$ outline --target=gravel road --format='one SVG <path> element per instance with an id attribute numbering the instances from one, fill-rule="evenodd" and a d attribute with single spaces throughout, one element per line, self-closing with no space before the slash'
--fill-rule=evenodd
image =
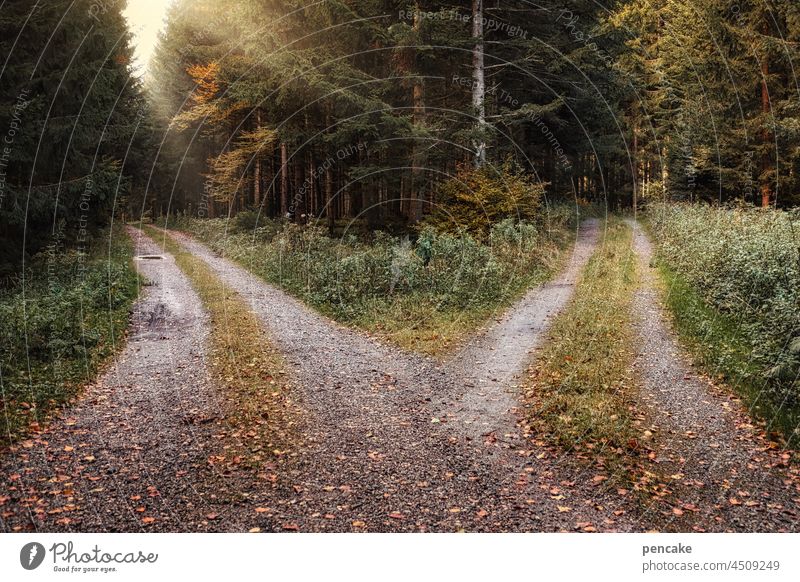
<path id="1" fill-rule="evenodd" d="M 515 384 L 530 362 L 532 353 L 544 339 L 552 317 L 564 308 L 572 295 L 580 272 L 595 249 L 600 236 L 600 223 L 596 218 L 584 222 L 578 234 L 572 255 L 565 268 L 556 278 L 528 292 L 525 297 L 493 324 L 475 335 L 446 365 L 447 373 L 454 377 L 460 377 L 464 380 L 457 388 L 459 400 L 455 413 L 456 419 L 473 438 L 490 433 L 504 433 L 517 422 L 513 414 L 519 400 Z"/>
<path id="2" fill-rule="evenodd" d="M 0 530 L 86 531 L 206 530 L 208 525 L 204 516 L 215 511 L 214 506 L 232 495 L 226 482 L 205 461 L 211 449 L 215 424 L 220 422 L 221 401 L 205 374 L 204 357 L 209 324 L 202 303 L 172 258 L 136 229 L 128 229 L 136 245 L 136 255 L 154 257 L 135 261 L 147 284 L 134 306 L 128 342 L 97 382 L 87 388 L 81 398 L 43 431 L 16 445 L 0 458 L 0 498 L 8 498 L 0 507 Z"/>
<path id="3" fill-rule="evenodd" d="M 635 500 L 612 491 L 597 476 L 603 469 L 580 465 L 531 438 L 517 409 L 521 402 L 516 385 L 547 330 L 551 318 L 568 304 L 578 275 L 602 237 L 598 221 L 586 221 L 578 232 L 576 246 L 564 271 L 552 281 L 530 292 L 513 308 L 481 332 L 444 363 L 389 347 L 365 334 L 334 323 L 183 234 L 173 235 L 247 302 L 285 358 L 291 376 L 289 390 L 304 414 L 295 444 L 280 461 L 247 468 L 220 467 L 211 462 L 227 436 L 224 392 L 207 377 L 205 360 L 210 323 L 195 292 L 170 255 L 137 230 L 131 230 L 140 258 L 136 265 L 149 282 L 135 306 L 129 340 L 104 375 L 45 429 L 0 456 L 0 527 L 5 530 L 80 531 L 476 531 L 640 531 L 650 529 L 764 531 L 797 530 L 798 476 L 786 453 L 775 448 L 751 421 L 736 399 L 696 374 L 678 345 L 661 308 L 656 279 L 649 266 L 653 249 L 636 224 L 634 242 L 645 278 L 633 301 L 638 350 L 636 368 L 642 387 L 642 406 L 655 455 L 653 471 L 668 477 L 666 496 L 643 512 Z"/>
<path id="4" fill-rule="evenodd" d="M 644 281 L 635 295 L 633 305 L 637 341 L 636 370 L 642 386 L 641 398 L 648 417 L 646 429 L 652 433 L 657 454 L 654 466 L 666 479 L 671 494 L 652 510 L 669 516 L 665 528 L 676 530 L 697 529 L 711 531 L 800 531 L 800 479 L 796 467 L 789 466 L 789 454 L 769 441 L 762 430 L 754 424 L 738 399 L 726 388 L 716 386 L 692 368 L 689 357 L 679 345 L 662 308 L 656 276 L 651 265 L 653 250 L 650 242 L 640 226 L 630 220 L 634 233 L 634 243 Z"/>
<path id="5" fill-rule="evenodd" d="M 586 261 L 598 236 L 597 224 L 591 221 L 580 231 L 577 248 L 564 275 L 551 284 L 533 291 L 507 317 L 468 347 L 449 365 L 390 348 L 359 332 L 335 324 L 187 236 L 173 233 L 185 248 L 208 263 L 218 276 L 249 303 L 285 356 L 295 376 L 295 395 L 307 418 L 293 467 L 278 477 L 281 482 L 259 527 L 266 529 L 298 529 L 304 531 L 457 531 L 545 531 L 582 528 L 617 529 L 622 518 L 609 519 L 598 490 L 585 491 L 566 468 L 536 458 L 517 431 L 516 394 L 505 391 L 514 375 L 522 370 L 546 325 L 546 319 L 565 305 L 580 266 Z M 499 439 L 480 428 L 476 431 L 463 431 L 464 403 L 473 411 L 498 412 L 503 420 L 492 425 L 504 434 Z M 498 377 L 487 390 L 486 378 Z"/>

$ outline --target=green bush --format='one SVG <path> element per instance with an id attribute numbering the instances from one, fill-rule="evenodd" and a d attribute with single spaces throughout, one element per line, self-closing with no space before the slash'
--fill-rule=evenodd
<path id="1" fill-rule="evenodd" d="M 23 280 L 0 291 L 0 369 L 2 373 L 4 392 L 1 411 L 8 422 L 3 438 L 15 438 L 23 433 L 30 422 L 45 417 L 50 410 L 64 403 L 76 394 L 82 384 L 90 380 L 124 333 L 131 304 L 137 293 L 137 277 L 132 265 L 130 242 L 124 234 L 114 235 L 110 248 L 107 233 L 99 238 L 88 254 L 51 249 L 35 257 Z"/>
<path id="2" fill-rule="evenodd" d="M 797 378 L 800 341 L 800 218 L 796 212 L 741 208 L 716 208 L 689 205 L 653 204 L 648 213 L 662 259 L 699 294 L 705 302 L 736 328 L 736 333 L 749 348 L 749 362 L 734 357 L 735 350 L 728 350 L 729 359 L 721 354 L 716 363 L 723 372 L 736 371 L 733 375 L 767 387 L 777 405 L 796 406 L 800 403 L 800 383 Z M 716 325 L 712 320 L 694 323 L 695 328 Z"/>
<path id="3" fill-rule="evenodd" d="M 266 280 L 301 297 L 322 311 L 346 323 L 376 321 L 391 311 L 398 318 L 412 318 L 405 310 L 423 305 L 439 313 L 458 314 L 465 311 L 491 310 L 511 301 L 532 283 L 542 280 L 557 263 L 560 248 L 569 236 L 566 226 L 571 219 L 567 212 L 552 212 L 553 219 L 547 226 L 507 219 L 493 226 L 483 241 L 468 234 L 440 232 L 429 226 L 422 228 L 416 240 L 379 232 L 367 237 L 330 238 L 323 228 L 268 221 L 255 229 L 244 229 L 237 221 L 181 219 L 170 226 L 189 231 L 207 243 L 217 252 L 239 262 Z"/>

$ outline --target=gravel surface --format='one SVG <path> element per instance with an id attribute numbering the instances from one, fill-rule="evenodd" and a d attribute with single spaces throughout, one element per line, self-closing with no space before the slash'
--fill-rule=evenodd
<path id="1" fill-rule="evenodd" d="M 189 251 L 206 261 L 225 283 L 240 293 L 263 322 L 295 375 L 294 396 L 304 410 L 306 422 L 292 465 L 280 474 L 259 528 L 311 531 L 454 531 L 537 531 L 628 528 L 623 513 L 610 519 L 601 488 L 577 482 L 575 473 L 559 463 L 536 458 L 536 451 L 518 434 L 514 392 L 505 392 L 509 382 L 522 368 L 545 326 L 545 319 L 564 305 L 576 274 L 598 236 L 594 221 L 581 230 L 578 247 L 563 278 L 528 295 L 516 309 L 458 356 L 458 361 L 448 365 L 390 348 L 359 332 L 335 324 L 185 235 L 175 235 Z M 487 434 L 485 427 L 464 431 L 464 402 L 472 412 L 499 413 L 503 420 L 491 425 L 503 435 Z M 486 378 L 498 378 L 487 389 Z"/>
<path id="2" fill-rule="evenodd" d="M 154 257 L 136 260 L 136 265 L 148 284 L 134 306 L 128 342 L 97 382 L 87 388 L 81 398 L 43 431 L 16 445 L 0 457 L 0 528 L 4 530 L 91 531 L 183 530 L 192 531 L 208 529 L 205 516 L 215 511 L 213 507 L 230 497 L 229 486 L 206 462 L 220 416 L 221 404 L 204 371 L 204 354 L 209 325 L 200 300 L 172 258 L 137 229 L 128 229 L 136 244 L 136 255 Z"/>
<path id="3" fill-rule="evenodd" d="M 481 331 L 468 342 L 445 367 L 450 375 L 464 377 L 463 384 L 457 388 L 459 399 L 456 411 L 456 419 L 473 438 L 490 433 L 504 433 L 517 422 L 513 414 L 519 402 L 515 384 L 530 362 L 532 353 L 544 339 L 552 317 L 565 307 L 573 293 L 578 276 L 596 247 L 600 233 L 600 224 L 596 218 L 584 222 L 579 231 L 571 258 L 562 273 L 549 282 L 528 292 L 526 296 L 491 326 Z"/>
<path id="4" fill-rule="evenodd" d="M 639 225 L 629 221 L 634 230 L 634 246 L 639 258 L 643 282 L 634 299 L 633 308 L 638 345 L 636 368 L 642 387 L 641 397 L 657 456 L 653 465 L 665 478 L 670 494 L 663 501 L 673 507 L 658 504 L 652 508 L 669 516 L 666 528 L 676 530 L 698 529 L 712 531 L 799 531 L 800 479 L 796 468 L 789 465 L 790 455 L 769 441 L 762 430 L 754 424 L 738 399 L 726 388 L 716 386 L 691 367 L 689 356 L 681 349 L 662 309 L 656 276 L 651 265 L 653 251 L 649 240 Z"/>

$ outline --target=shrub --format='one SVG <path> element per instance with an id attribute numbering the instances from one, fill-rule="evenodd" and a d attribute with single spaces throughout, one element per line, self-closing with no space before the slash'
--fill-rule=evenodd
<path id="1" fill-rule="evenodd" d="M 422 227 L 416 241 L 379 232 L 369 237 L 330 238 L 323 228 L 270 221 L 246 233 L 235 227 L 228 230 L 225 219 L 203 220 L 182 219 L 176 225 L 195 234 L 217 252 L 237 261 L 266 280 L 302 298 L 320 310 L 346 323 L 364 325 L 369 328 L 408 325 L 434 326 L 433 320 L 440 315 L 450 320 L 489 312 L 513 300 L 532 283 L 542 281 L 556 264 L 560 246 L 567 238 L 567 213 L 553 212 L 554 220 L 548 228 L 509 218 L 490 228 L 483 240 L 466 233 L 439 232 L 431 226 Z"/>
<path id="2" fill-rule="evenodd" d="M 800 249 L 797 213 L 747 208 L 714 208 L 703 206 L 665 204 L 653 204 L 649 213 L 661 258 L 698 292 L 705 302 L 735 324 L 738 332 L 749 345 L 752 367 L 750 382 L 768 383 L 774 400 L 782 404 L 795 405 L 800 401 L 800 388 L 794 366 L 798 355 L 792 352 L 800 337 Z M 722 370 L 729 369 L 731 365 L 721 362 Z"/>
<path id="3" fill-rule="evenodd" d="M 426 217 L 423 224 L 434 227 L 439 232 L 460 233 L 467 233 L 482 240 L 486 240 L 494 225 L 506 219 L 531 222 L 540 219 L 541 200 L 544 193 L 544 184 L 534 182 L 531 176 L 514 167 L 511 162 L 506 162 L 501 168 L 485 165 L 478 169 L 468 166 L 461 166 L 455 177 L 440 184 L 437 193 L 437 204 L 432 213 Z"/>

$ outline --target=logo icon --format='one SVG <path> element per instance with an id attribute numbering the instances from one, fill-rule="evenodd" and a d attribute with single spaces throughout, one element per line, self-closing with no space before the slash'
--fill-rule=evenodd
<path id="1" fill-rule="evenodd" d="M 40 566 L 45 557 L 45 549 L 43 545 L 37 542 L 30 542 L 23 546 L 20 552 L 20 562 L 23 568 L 27 570 L 33 570 Z"/>

